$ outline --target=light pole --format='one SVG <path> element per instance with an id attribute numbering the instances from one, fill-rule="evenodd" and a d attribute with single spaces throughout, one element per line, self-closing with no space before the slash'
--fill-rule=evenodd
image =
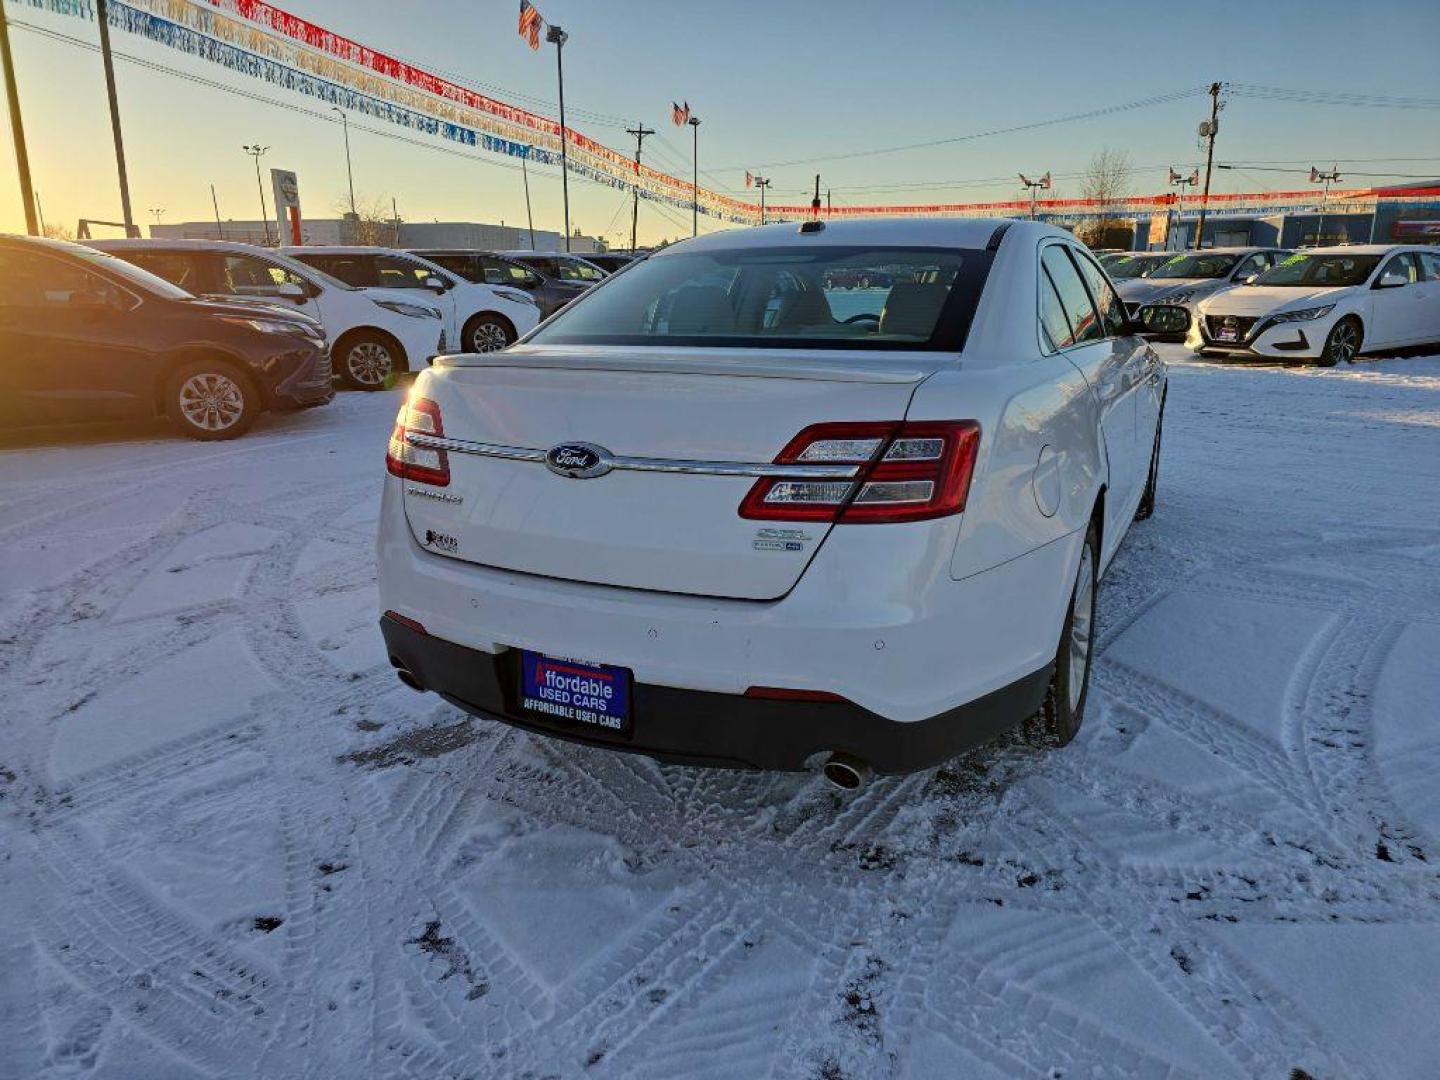
<path id="1" fill-rule="evenodd" d="M 535 251 L 535 241 L 533 223 L 533 217 L 531 207 L 530 192 L 528 184 L 528 157 L 531 147 L 527 145 L 525 149 L 525 153 L 521 155 L 522 165 L 522 173 L 527 213 L 527 220 L 529 231 L 530 249 Z"/>
<path id="2" fill-rule="evenodd" d="M 133 220 L 126 163 L 109 35 L 108 12 L 106 0 L 96 0 L 96 14 L 100 43 L 116 157 L 124 226 L 127 237 L 139 237 L 139 232 Z"/>
<path id="3" fill-rule="evenodd" d="M 559 25 L 547 24 L 546 41 L 556 45 L 557 53 L 557 71 L 559 94 L 560 143 L 562 163 L 562 190 L 564 209 L 565 251 L 569 252 L 571 247 L 569 205 L 568 207 L 568 166 L 563 74 L 563 48 L 569 37 Z"/>
<path id="4" fill-rule="evenodd" d="M 1018 174 L 1021 184 L 1029 190 L 1030 196 L 1030 220 L 1036 220 L 1037 194 L 1040 189 L 1050 189 L 1052 184 L 1051 174 L 1049 169 L 1043 177 L 1032 181 L 1023 174 Z"/>
<path id="5" fill-rule="evenodd" d="M 165 212 L 165 208 L 150 208 L 149 211 L 154 217 L 156 226 L 158 226 L 161 222 L 162 217 Z"/>
<path id="6" fill-rule="evenodd" d="M 760 223 L 762 226 L 766 223 L 765 218 L 766 211 L 765 207 L 766 189 L 772 184 L 770 179 L 756 176 L 754 180 L 754 185 L 760 189 Z"/>
<path id="7" fill-rule="evenodd" d="M 1324 183 L 1322 195 L 1321 209 L 1316 232 L 1316 247 L 1324 246 L 1323 235 L 1323 229 L 1329 188 L 1331 183 L 1339 180 L 1340 176 L 1336 165 L 1332 162 L 1332 170 L 1325 173 L 1312 166 L 1310 173 L 1310 183 Z"/>
<path id="8" fill-rule="evenodd" d="M 270 245 L 268 213 L 265 201 L 260 168 L 260 157 L 266 153 L 270 147 L 256 144 L 250 145 L 246 144 L 241 148 L 254 158 L 257 185 L 262 211 L 262 225 L 264 232 L 264 242 L 266 246 Z"/>
<path id="9" fill-rule="evenodd" d="M 351 160 L 350 146 L 348 138 L 348 117 L 344 110 L 332 105 L 332 110 L 340 116 L 343 128 L 349 190 L 350 211 L 353 218 L 357 216 L 356 205 L 353 182 L 353 170 Z"/>
<path id="10" fill-rule="evenodd" d="M 692 116 L 686 121 L 692 128 L 692 237 L 698 235 L 698 130 L 701 120 L 697 117 Z"/>
<path id="11" fill-rule="evenodd" d="M 1186 186 L 1194 187 L 1199 181 L 1199 173 L 1198 168 L 1194 169 L 1191 175 L 1187 177 L 1180 174 L 1171 166 L 1169 172 L 1169 181 L 1171 185 L 1180 188 L 1177 192 L 1177 201 L 1175 215 L 1177 223 L 1183 220 L 1183 191 Z M 1167 229 L 1166 248 L 1169 249 L 1169 238 Z"/>
<path id="12" fill-rule="evenodd" d="M 4 11 L 0 9 L 0 61 L 4 68 L 4 80 L 10 121 L 27 229 L 29 235 L 41 235 L 42 228 L 38 221 L 37 204 L 32 184 L 31 175 L 11 52 L 7 21 Z"/>

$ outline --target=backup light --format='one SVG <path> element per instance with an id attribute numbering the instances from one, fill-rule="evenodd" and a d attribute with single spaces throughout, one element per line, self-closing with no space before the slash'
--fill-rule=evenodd
<path id="1" fill-rule="evenodd" d="M 738 510 L 745 519 L 875 524 L 927 520 L 963 511 L 979 445 L 980 429 L 977 421 L 967 421 L 825 423 L 803 429 L 775 458 L 777 464 L 855 464 L 857 476 L 847 480 L 762 478 L 754 484 Z"/>
<path id="2" fill-rule="evenodd" d="M 386 458 L 386 467 L 391 474 L 408 480 L 433 486 L 444 487 L 450 484 L 450 473 L 447 450 L 412 446 L 407 438 L 411 433 L 431 435 L 439 437 L 444 435 L 439 405 L 431 399 L 416 398 L 405 401 L 398 412 L 389 442 Z"/>

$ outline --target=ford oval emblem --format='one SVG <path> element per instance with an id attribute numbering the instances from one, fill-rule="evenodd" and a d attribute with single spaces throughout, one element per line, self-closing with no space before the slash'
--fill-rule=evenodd
<path id="1" fill-rule="evenodd" d="M 613 459 L 609 452 L 601 447 L 586 443 L 566 443 L 554 446 L 547 452 L 545 460 L 547 467 L 556 474 L 567 478 L 586 479 L 604 475 L 613 469 Z"/>

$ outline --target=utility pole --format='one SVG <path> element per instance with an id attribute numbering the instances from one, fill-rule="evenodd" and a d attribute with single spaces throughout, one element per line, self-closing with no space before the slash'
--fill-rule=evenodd
<path id="1" fill-rule="evenodd" d="M 350 146 L 348 138 L 348 117 L 345 111 L 336 106 L 332 106 L 332 110 L 340 115 L 344 137 L 344 141 L 349 189 L 350 210 L 352 217 L 357 216 L 356 205 L 353 182 L 353 170 L 351 160 Z"/>
<path id="2" fill-rule="evenodd" d="M 814 192 L 811 203 L 812 218 L 819 220 L 820 203 L 820 174 L 816 174 Z"/>
<path id="3" fill-rule="evenodd" d="M 1310 183 L 1324 183 L 1322 195 L 1321 209 L 1316 232 L 1316 247 L 1324 246 L 1323 231 L 1328 194 L 1331 183 L 1339 180 L 1340 176 L 1336 164 L 1332 162 L 1332 170 L 1325 173 L 1312 166 L 1310 173 Z"/>
<path id="4" fill-rule="evenodd" d="M 3 9 L 3 0 L 0 0 L 0 60 L 4 67 L 4 77 L 10 123 L 13 139 L 28 235 L 40 235 L 42 230 L 38 220 L 36 197 L 32 185 L 28 155 L 24 133 L 8 29 L 8 21 Z"/>
<path id="5" fill-rule="evenodd" d="M 826 216 L 829 217 L 831 213 L 831 190 L 827 187 L 825 195 L 825 200 Z"/>
<path id="6" fill-rule="evenodd" d="M 640 169 L 643 138 L 657 133 L 652 129 L 645 128 L 643 122 L 637 122 L 637 129 L 626 129 L 627 133 L 636 138 L 635 166 L 636 170 L 632 216 L 631 249 L 632 253 L 636 250 L 637 242 L 639 190 Z"/>
<path id="7" fill-rule="evenodd" d="M 701 122 L 700 118 L 691 116 L 686 122 L 692 127 L 692 237 L 698 235 L 698 128 Z"/>
<path id="8" fill-rule="evenodd" d="M 223 241 L 225 238 L 223 225 L 218 207 L 218 200 L 213 182 L 210 186 L 212 197 L 212 202 L 217 228 L 218 238 Z"/>
<path id="9" fill-rule="evenodd" d="M 258 193 L 262 210 L 261 220 L 264 231 L 264 245 L 270 246 L 269 222 L 260 170 L 260 157 L 264 155 L 270 147 L 254 144 L 252 145 L 243 145 L 242 150 L 254 158 Z"/>
<path id="10" fill-rule="evenodd" d="M 392 195 L 392 212 L 393 234 L 393 247 L 398 248 L 400 245 L 400 222 L 396 197 Z"/>
<path id="11" fill-rule="evenodd" d="M 45 235 L 45 223 L 43 213 L 43 207 L 38 189 L 34 191 L 35 208 L 39 224 L 39 235 Z"/>
<path id="12" fill-rule="evenodd" d="M 548 23 L 546 41 L 556 45 L 557 53 L 557 71 L 559 90 L 560 141 L 562 164 L 562 187 L 564 210 L 565 249 L 567 253 L 571 250 L 570 221 L 568 198 L 568 165 L 563 76 L 563 48 L 569 37 L 560 26 Z"/>
<path id="13" fill-rule="evenodd" d="M 109 35 L 107 0 L 96 0 L 96 13 L 100 42 L 116 156 L 124 225 L 127 237 L 136 237 L 140 234 L 134 223 L 131 204 L 114 72 Z"/>
<path id="14" fill-rule="evenodd" d="M 528 157 L 531 147 L 527 145 L 524 153 L 521 157 L 522 161 L 522 179 L 523 179 L 529 231 L 530 249 L 535 251 L 535 242 L 532 211 L 531 207 L 530 192 L 528 184 Z"/>
<path id="15" fill-rule="evenodd" d="M 1219 98 L 1222 86 L 1221 82 L 1215 82 L 1210 85 L 1209 93 L 1212 99 L 1212 108 L 1210 121 L 1201 123 L 1199 130 L 1200 136 L 1207 140 L 1207 152 L 1204 185 L 1195 238 L 1194 248 L 1202 251 L 1204 238 L 1203 232 L 1208 205 L 1215 140 L 1218 129 Z"/>
<path id="16" fill-rule="evenodd" d="M 766 224 L 765 217 L 766 211 L 765 207 L 766 193 L 766 189 L 772 184 L 770 179 L 756 176 L 754 179 L 754 185 L 760 189 L 760 225 Z"/>

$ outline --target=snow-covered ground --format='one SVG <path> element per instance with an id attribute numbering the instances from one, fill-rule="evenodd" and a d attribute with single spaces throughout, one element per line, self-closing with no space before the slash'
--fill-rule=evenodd
<path id="1" fill-rule="evenodd" d="M 1440 357 L 1392 359 L 1329 372 L 1179 363 L 1173 370 L 1159 511 L 1133 532 L 1101 590 L 1102 648 L 1086 726 L 1075 746 L 1049 755 L 1006 743 L 845 799 L 808 776 L 693 771 L 556 743 L 477 721 L 395 682 L 377 632 L 371 533 L 394 395 L 343 395 L 330 407 L 267 420 L 238 443 L 203 446 L 147 432 L 111 441 L 9 446 L 0 462 L 0 1076 L 194 1077 L 1288 1077 L 1435 1077 L 1440 1044 Z"/>

